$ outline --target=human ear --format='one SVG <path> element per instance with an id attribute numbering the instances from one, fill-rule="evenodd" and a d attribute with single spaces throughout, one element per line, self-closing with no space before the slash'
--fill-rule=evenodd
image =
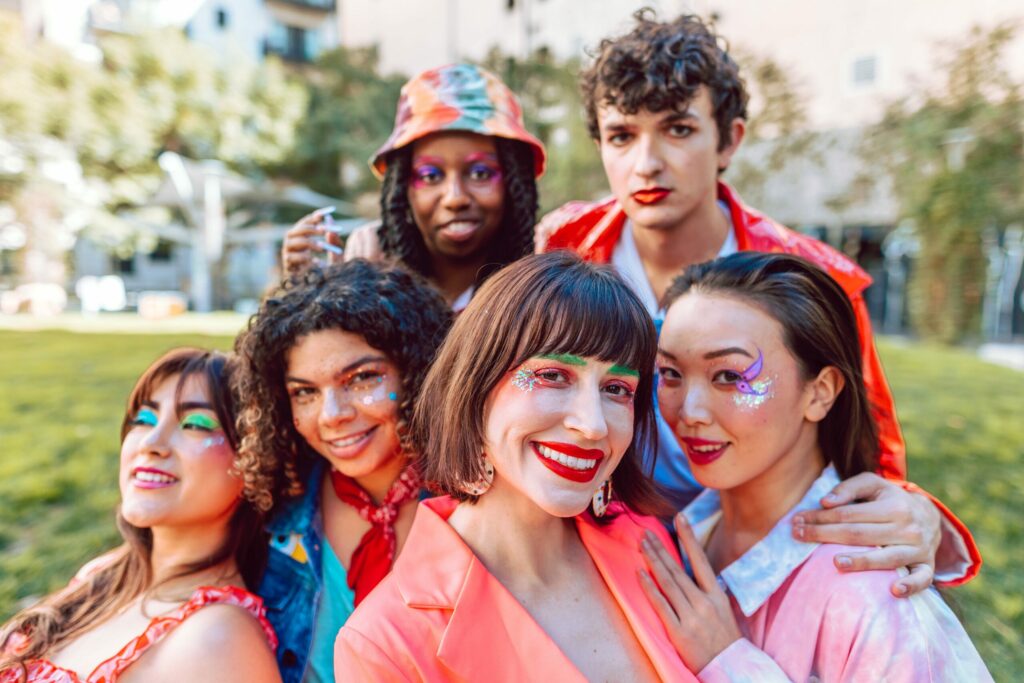
<path id="1" fill-rule="evenodd" d="M 731 136 L 729 145 L 725 147 L 718 152 L 718 168 L 720 172 L 725 171 L 728 167 L 734 154 L 738 149 L 745 135 L 746 126 L 745 121 L 741 118 L 735 117 L 728 125 Z M 723 137 L 720 130 L 720 139 Z"/>
<path id="2" fill-rule="evenodd" d="M 845 379 L 840 371 L 834 366 L 826 366 L 819 372 L 818 376 L 810 381 L 807 388 L 809 399 L 805 409 L 804 416 L 808 421 L 818 423 L 826 417 L 845 385 Z"/>

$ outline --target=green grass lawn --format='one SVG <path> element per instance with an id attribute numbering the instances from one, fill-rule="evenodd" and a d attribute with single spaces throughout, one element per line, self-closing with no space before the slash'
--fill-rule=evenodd
<path id="1" fill-rule="evenodd" d="M 0 620 L 27 600 L 63 585 L 79 565 L 118 541 L 112 518 L 117 498 L 118 431 L 124 402 L 135 378 L 162 350 L 185 344 L 230 348 L 230 337 L 78 334 L 54 331 L 30 332 L 0 331 Z M 967 586 L 949 592 L 966 626 L 997 680 L 1015 680 L 1024 667 L 1024 424 L 1024 374 L 983 363 L 966 352 L 929 346 L 882 344 L 881 353 L 894 390 L 909 449 L 911 478 L 946 502 L 972 528 L 986 561 L 981 575 Z"/>

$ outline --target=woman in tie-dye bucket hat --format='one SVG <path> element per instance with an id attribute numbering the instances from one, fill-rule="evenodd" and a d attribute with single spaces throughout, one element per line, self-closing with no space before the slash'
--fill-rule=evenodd
<path id="1" fill-rule="evenodd" d="M 350 240 L 347 256 L 390 256 L 430 279 L 457 311 L 465 306 L 477 286 L 495 270 L 533 251 L 533 230 L 537 207 L 536 179 L 544 172 L 545 152 L 541 142 L 525 130 L 518 99 L 496 75 L 478 66 L 460 63 L 423 71 L 403 85 L 392 134 L 371 159 L 372 170 L 383 179 L 380 226 L 359 228 Z M 313 213 L 295 226 L 306 225 L 311 233 L 324 219 Z M 285 264 L 289 264 L 289 234 L 285 247 Z M 293 239 L 292 246 L 309 248 Z"/>

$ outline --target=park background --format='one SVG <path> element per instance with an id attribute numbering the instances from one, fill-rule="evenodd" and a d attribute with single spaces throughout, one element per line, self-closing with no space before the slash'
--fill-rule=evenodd
<path id="1" fill-rule="evenodd" d="M 390 132 L 399 88 L 410 74 L 462 57 L 496 70 L 522 98 L 528 126 L 549 148 L 550 165 L 540 184 L 542 212 L 569 200 L 606 195 L 603 172 L 581 114 L 575 74 L 601 36 L 627 30 L 638 2 L 610 0 L 0 0 L 0 619 L 62 585 L 80 564 L 115 543 L 117 433 L 125 399 L 135 377 L 164 349 L 186 343 L 227 349 L 264 289 L 278 277 L 276 258 L 283 229 L 311 208 L 334 203 L 344 226 L 375 216 L 378 185 L 364 162 Z M 876 279 L 867 296 L 908 445 L 910 477 L 949 504 L 973 530 L 986 562 L 978 579 L 946 593 L 998 680 L 1015 680 L 1024 666 L 1024 410 L 1024 0 L 957 0 L 649 1 L 664 19 L 691 10 L 713 21 L 726 38 L 752 93 L 748 137 L 726 178 L 753 207 L 832 244 L 857 260 Z"/>

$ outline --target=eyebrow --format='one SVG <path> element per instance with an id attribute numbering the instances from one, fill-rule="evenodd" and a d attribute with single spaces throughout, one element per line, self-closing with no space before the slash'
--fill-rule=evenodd
<path id="1" fill-rule="evenodd" d="M 639 378 L 639 372 L 636 370 L 627 366 L 616 364 L 609 369 L 609 374 L 624 375 Z"/>
<path id="2" fill-rule="evenodd" d="M 211 404 L 204 402 L 183 402 L 177 406 L 178 412 L 183 412 L 191 410 L 213 410 Z"/>
<path id="3" fill-rule="evenodd" d="M 413 165 L 415 166 L 423 164 L 439 165 L 443 165 L 443 161 L 439 157 L 429 156 L 422 156 L 416 157 L 413 161 Z"/>
<path id="4" fill-rule="evenodd" d="M 661 123 L 669 123 L 678 121 L 689 120 L 697 121 L 699 118 L 697 114 L 688 109 L 682 112 L 672 112 L 661 119 Z"/>
<path id="5" fill-rule="evenodd" d="M 586 366 L 586 360 L 578 356 L 571 354 L 544 354 L 536 357 L 543 359 L 559 361 L 569 365 L 578 366 Z"/>
<path id="6" fill-rule="evenodd" d="M 381 355 L 366 355 L 356 360 L 334 373 L 334 377 L 348 373 L 361 366 L 373 362 L 385 362 L 389 359 Z M 292 376 L 285 376 L 285 383 L 315 384 L 312 381 L 298 377 Z"/>
<path id="7" fill-rule="evenodd" d="M 676 356 L 660 347 L 657 348 L 657 353 L 666 357 L 674 361 L 676 360 Z"/>
<path id="8" fill-rule="evenodd" d="M 752 359 L 755 357 L 745 350 L 739 347 L 729 347 L 709 352 L 704 354 L 703 358 L 708 360 L 734 354 L 738 354 L 746 356 Z"/>
<path id="9" fill-rule="evenodd" d="M 465 156 L 465 161 L 468 162 L 487 161 L 497 163 L 498 159 L 496 154 L 484 152 L 475 152 Z"/>

